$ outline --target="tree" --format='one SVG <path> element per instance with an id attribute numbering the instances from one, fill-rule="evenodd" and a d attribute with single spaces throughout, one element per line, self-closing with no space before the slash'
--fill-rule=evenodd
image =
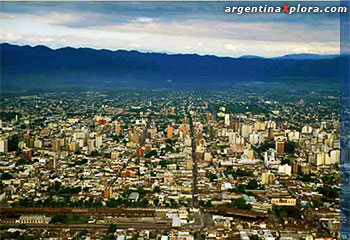
<path id="1" fill-rule="evenodd" d="M 63 214 L 54 214 L 51 220 L 51 223 L 66 223 L 68 218 L 69 217 Z"/>
<path id="2" fill-rule="evenodd" d="M 338 190 L 336 188 L 328 186 L 324 186 L 322 187 L 318 187 L 317 190 L 320 194 L 321 193 L 324 197 L 329 198 L 339 198 L 340 195 Z"/>
<path id="3" fill-rule="evenodd" d="M 21 158 L 16 162 L 15 166 L 23 165 L 28 163 L 28 161 L 24 160 L 26 159 Z"/>
<path id="4" fill-rule="evenodd" d="M 156 237 L 156 235 L 155 234 L 151 232 L 149 236 L 150 239 L 155 239 Z"/>
<path id="5" fill-rule="evenodd" d="M 99 156 L 99 152 L 96 150 L 95 150 L 91 152 L 90 155 L 92 157 L 94 157 Z"/>
<path id="6" fill-rule="evenodd" d="M 1 180 L 8 180 L 13 178 L 11 174 L 7 172 L 5 172 L 1 174 L 0 177 Z"/>
<path id="7" fill-rule="evenodd" d="M 16 151 L 18 149 L 19 137 L 17 134 L 9 138 L 8 143 L 8 150 L 9 152 Z"/>
<path id="8" fill-rule="evenodd" d="M 250 238 L 250 240 L 260 240 L 261 238 L 260 239 L 258 235 L 252 235 Z"/>
<path id="9" fill-rule="evenodd" d="M 216 176 L 218 175 L 213 174 L 210 173 L 208 177 L 211 183 L 212 182 L 219 177 Z"/>
<path id="10" fill-rule="evenodd" d="M 160 161 L 160 166 L 161 164 L 162 168 L 166 168 L 168 164 L 168 160 L 163 159 Z"/>
<path id="11" fill-rule="evenodd" d="M 173 199 L 170 199 L 170 202 L 171 206 L 176 208 L 178 206 L 177 202 Z"/>
<path id="12" fill-rule="evenodd" d="M 284 206 L 280 207 L 274 208 L 274 210 L 279 218 L 285 219 L 286 218 L 290 218 L 299 219 L 301 215 L 300 209 L 296 207 L 289 207 Z"/>
<path id="13" fill-rule="evenodd" d="M 246 185 L 240 184 L 239 183 L 238 190 L 237 191 L 241 193 L 245 193 L 246 187 Z"/>
<path id="14" fill-rule="evenodd" d="M 137 240 L 139 236 L 140 235 L 133 235 L 131 239 L 132 240 Z"/>
<path id="15" fill-rule="evenodd" d="M 157 206 L 159 205 L 159 199 L 157 198 L 156 197 L 153 201 L 154 205 Z"/>
<path id="16" fill-rule="evenodd" d="M 270 142 L 272 141 L 268 142 L 268 141 L 264 143 L 261 146 L 256 149 L 258 153 L 262 153 L 267 151 L 267 150 L 271 148 L 275 148 L 275 143 L 274 141 Z"/>
<path id="17" fill-rule="evenodd" d="M 310 174 L 303 174 L 301 173 L 299 177 L 300 180 L 304 182 L 311 182 L 312 180 L 312 179 Z"/>
<path id="18" fill-rule="evenodd" d="M 321 178 L 324 183 L 327 184 L 334 184 L 335 183 L 335 179 L 334 176 L 328 176 L 326 175 Z"/>
<path id="19" fill-rule="evenodd" d="M 205 204 L 206 207 L 211 207 L 212 205 L 211 201 L 209 199 Z"/>
<path id="20" fill-rule="evenodd" d="M 143 199 L 141 202 L 141 207 L 145 207 L 149 205 L 149 201 L 147 199 Z"/>
<path id="21" fill-rule="evenodd" d="M 149 153 L 145 154 L 145 158 L 151 158 L 153 156 L 157 156 L 157 151 L 155 150 L 150 151 Z"/>
<path id="22" fill-rule="evenodd" d="M 27 229 L 27 225 L 25 224 L 20 224 L 19 228 L 22 229 Z"/>
<path id="23" fill-rule="evenodd" d="M 140 195 L 143 195 L 147 193 L 147 192 L 143 187 L 139 187 L 138 186 L 137 191 Z"/>
<path id="24" fill-rule="evenodd" d="M 154 194 L 155 193 L 157 193 L 161 192 L 161 188 L 159 186 L 155 186 L 153 189 Z"/>
<path id="25" fill-rule="evenodd" d="M 316 200 L 313 200 L 312 202 L 314 207 L 317 208 L 321 206 L 321 205 L 320 201 Z"/>
<path id="26" fill-rule="evenodd" d="M 285 152 L 289 154 L 294 154 L 295 152 L 296 147 L 296 143 L 291 141 L 288 141 L 285 146 Z"/>
<path id="27" fill-rule="evenodd" d="M 247 190 L 248 189 L 252 190 L 257 188 L 258 187 L 258 183 L 257 183 L 256 179 L 251 179 L 248 184 L 247 186 Z"/>
<path id="28" fill-rule="evenodd" d="M 240 199 L 236 199 L 233 204 L 234 206 L 235 207 L 239 209 L 246 209 L 250 210 L 252 207 L 251 205 L 246 203 L 246 201 L 242 198 L 238 198 Z"/>
<path id="29" fill-rule="evenodd" d="M 289 165 L 290 164 L 290 160 L 288 159 L 283 159 L 281 162 L 282 165 L 288 164 Z"/>
<path id="30" fill-rule="evenodd" d="M 108 232 L 113 233 L 117 232 L 116 231 L 116 224 L 110 224 L 109 229 L 108 227 Z"/>

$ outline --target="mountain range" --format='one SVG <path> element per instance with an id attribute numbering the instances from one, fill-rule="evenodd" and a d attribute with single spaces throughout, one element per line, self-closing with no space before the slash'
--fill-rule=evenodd
<path id="1" fill-rule="evenodd" d="M 1 88 L 32 89 L 43 89 L 48 90 L 80 88 L 136 88 L 159 89 L 226 89 L 242 82 L 266 82 L 293 81 L 297 82 L 310 81 L 334 81 L 338 76 L 339 61 L 340 57 L 335 55 L 297 54 L 293 54 L 275 58 L 266 58 L 255 56 L 243 56 L 239 58 L 221 57 L 205 55 L 187 54 L 143 53 L 135 51 L 116 50 L 118 51 L 66 47 L 58 49 L 51 49 L 45 46 L 19 46 L 6 43 L 2 43 L 0 47 L 1 69 Z"/>
<path id="2" fill-rule="evenodd" d="M 253 59 L 251 58 L 268 59 L 283 59 L 302 60 L 313 60 L 326 59 L 330 59 L 335 58 L 340 56 L 338 55 L 328 55 L 314 54 L 303 53 L 299 54 L 288 54 L 283 56 L 267 58 L 259 56 L 251 55 L 244 55 L 239 58 L 246 58 Z"/>

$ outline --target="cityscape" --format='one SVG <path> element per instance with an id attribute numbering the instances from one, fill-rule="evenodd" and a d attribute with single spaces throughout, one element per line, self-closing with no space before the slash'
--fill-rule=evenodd
<path id="1" fill-rule="evenodd" d="M 113 92 L 87 92 L 74 95 L 67 93 L 44 93 L 26 96 L 6 97 L 1 100 L 2 111 L 0 148 L 1 158 L 1 227 L 20 230 L 12 232 L 1 230 L 3 238 L 32 239 L 243 239 L 312 239 L 339 238 L 340 216 L 340 181 L 339 100 L 336 96 L 314 93 L 308 96 L 297 94 L 286 97 L 240 90 L 233 92 L 151 91 L 129 91 Z"/>
<path id="2" fill-rule="evenodd" d="M 264 1 L 20 1 L 0 1 L 0 240 L 267 240 L 350 240 L 350 86 L 349 1 Z"/>

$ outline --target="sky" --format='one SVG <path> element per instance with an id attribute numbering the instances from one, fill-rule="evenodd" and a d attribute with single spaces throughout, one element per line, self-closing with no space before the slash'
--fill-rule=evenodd
<path id="1" fill-rule="evenodd" d="M 239 15 L 224 12 L 225 6 L 235 6 L 282 5 L 286 3 L 272 3 L 266 2 L 238 2 L 234 3 L 216 2 L 91 2 L 0 2 L 0 42 L 5 42 L 21 45 L 45 45 L 52 48 L 58 48 L 67 46 L 76 47 L 89 47 L 97 49 L 123 50 L 137 50 L 143 52 L 184 53 L 195 53 L 201 55 L 211 55 L 237 57 L 244 55 L 255 55 L 267 57 L 281 56 L 286 54 L 303 53 L 330 54 L 339 54 L 339 14 L 314 13 L 300 14 L 247 14 Z M 322 3 L 301 3 L 308 6 Z M 335 2 L 322 5 L 337 5 Z"/>

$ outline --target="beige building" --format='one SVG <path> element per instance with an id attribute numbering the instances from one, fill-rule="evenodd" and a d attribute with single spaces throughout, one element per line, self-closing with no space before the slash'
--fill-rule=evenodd
<path id="1" fill-rule="evenodd" d="M 266 172 L 262 174 L 262 184 L 266 184 L 265 185 L 273 183 L 275 178 L 273 173 L 269 172 Z"/>
<path id="2" fill-rule="evenodd" d="M 187 159 L 186 162 L 186 170 L 192 170 L 193 168 L 193 163 L 192 159 Z"/>
<path id="3" fill-rule="evenodd" d="M 277 197 L 275 197 L 271 199 L 271 204 L 277 206 L 296 206 L 296 198 Z"/>
<path id="4" fill-rule="evenodd" d="M 0 152 L 7 153 L 8 151 L 8 140 L 5 138 L 0 138 Z"/>

